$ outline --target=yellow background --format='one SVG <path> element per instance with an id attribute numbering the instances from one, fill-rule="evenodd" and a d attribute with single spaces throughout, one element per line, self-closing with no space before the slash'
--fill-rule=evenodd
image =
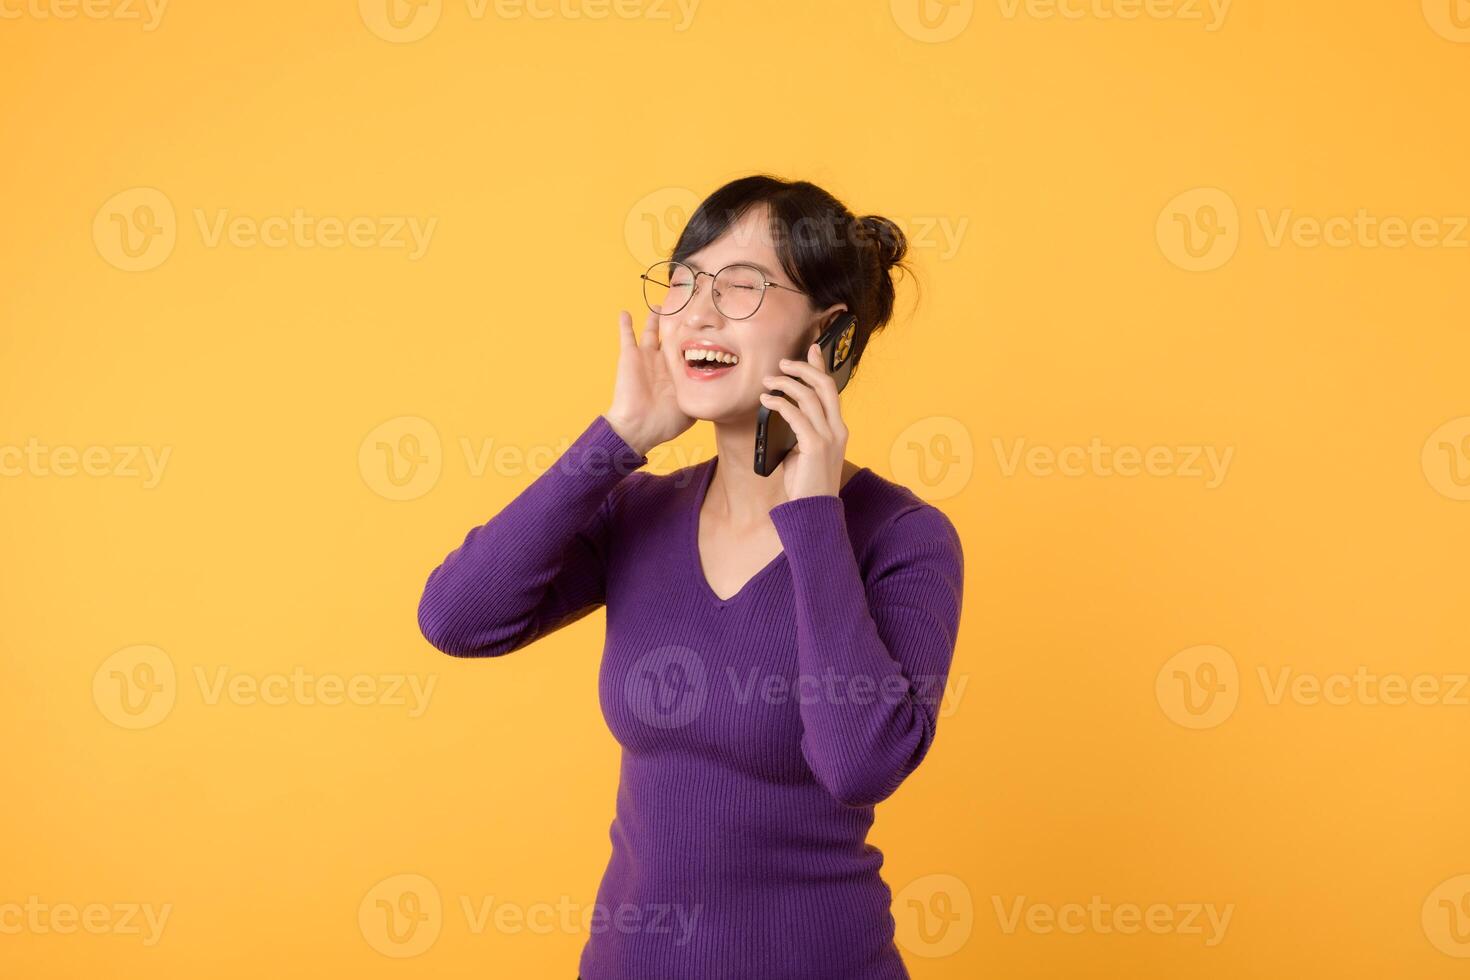
<path id="1" fill-rule="evenodd" d="M 1272 699 L 1260 675 L 1452 677 L 1465 672 L 1470 443 L 1465 246 L 1307 245 L 1270 236 L 1282 214 L 1451 219 L 1465 214 L 1470 39 L 1444 4 L 1238 1 L 1212 26 L 1207 5 L 1174 0 L 1128 20 L 1104 0 L 1045 5 L 702 1 L 686 24 L 670 2 L 594 8 L 566 0 L 548 18 L 449 1 L 397 12 L 426 34 L 405 41 L 369 2 L 171 3 L 151 31 L 135 19 L 39 17 L 62 0 L 5 0 L 0 45 L 0 446 L 169 448 L 157 486 L 123 473 L 61 475 L 30 463 L 0 478 L 0 902 L 172 906 L 160 942 L 125 934 L 0 933 L 4 977 L 574 977 L 583 933 L 472 926 L 461 904 L 590 905 L 608 854 L 618 755 L 596 702 L 601 613 L 502 661 L 454 661 L 422 641 L 413 615 L 424 577 L 461 538 L 518 492 L 610 401 L 618 309 L 639 310 L 636 273 L 700 196 L 755 170 L 808 179 L 908 230 L 918 277 L 844 398 L 852 458 L 934 500 L 962 531 L 968 576 L 951 703 L 927 762 L 880 810 L 874 832 L 914 977 L 1462 977 L 1470 930 L 1466 704 Z M 197 218 L 291 216 L 436 220 L 428 250 L 210 243 Z M 316 676 L 433 679 L 428 708 L 207 698 L 196 672 L 261 679 L 300 667 Z M 996 906 L 1083 903 L 1231 907 L 1223 942 L 1197 934 L 1006 928 Z M 1233 455 L 1223 479 L 1006 466 L 1012 447 L 1084 447 L 1095 437 L 1108 447 L 1210 447 Z M 427 947 L 387 956 L 371 936 L 374 891 L 422 875 L 443 902 Z M 156 722 L 131 730 L 107 699 L 118 653 L 174 670 L 173 704 Z M 152 268 L 124 272 L 113 215 L 142 221 L 133 188 L 156 188 L 173 208 L 173 249 Z M 1211 660 L 1232 711 L 1197 728 L 1169 692 L 1178 655 Z M 709 427 L 652 453 L 657 471 L 708 458 Z M 419 434 L 420 484 L 394 486 L 377 443 L 411 450 Z M 1219 227 L 1220 248 L 1199 270 L 1169 229 Z M 476 468 L 485 446 L 514 452 Z"/>

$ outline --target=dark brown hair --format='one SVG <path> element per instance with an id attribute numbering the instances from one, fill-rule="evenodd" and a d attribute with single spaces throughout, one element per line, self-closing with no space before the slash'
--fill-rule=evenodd
<path id="1" fill-rule="evenodd" d="M 895 297 L 893 270 L 911 271 L 902 263 L 907 250 L 906 236 L 894 221 L 878 215 L 857 216 L 828 192 L 807 181 L 786 181 L 767 174 L 757 174 L 730 181 L 709 195 L 696 209 L 681 233 L 671 258 L 683 261 L 721 236 L 752 207 L 764 203 L 769 211 L 772 239 L 783 269 L 796 287 L 803 290 L 817 310 L 842 302 L 858 319 L 852 355 L 854 373 L 871 336 L 891 320 Z"/>

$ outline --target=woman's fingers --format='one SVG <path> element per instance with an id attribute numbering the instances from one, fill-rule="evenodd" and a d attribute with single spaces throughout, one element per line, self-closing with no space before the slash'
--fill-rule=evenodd
<path id="1" fill-rule="evenodd" d="M 799 445 L 806 451 L 812 451 L 815 455 L 816 444 L 819 438 L 808 415 L 798 405 L 784 399 L 780 395 L 772 393 L 763 393 L 760 398 L 763 404 L 782 415 L 786 420 L 797 437 Z"/>
<path id="2" fill-rule="evenodd" d="M 635 345 L 631 316 L 626 310 L 620 311 L 619 324 L 620 349 Z"/>
<path id="3" fill-rule="evenodd" d="M 819 347 L 814 344 L 808 348 L 804 359 L 782 358 L 779 363 L 781 368 L 805 379 L 815 388 L 829 387 L 835 394 L 836 388 L 835 381 L 826 369 Z"/>
<path id="4" fill-rule="evenodd" d="M 788 376 L 772 376 L 767 383 L 769 387 L 785 392 L 795 401 L 797 406 L 808 419 L 814 431 L 826 438 L 829 438 L 829 429 L 825 415 L 825 411 L 816 393 L 803 382 Z"/>
<path id="5" fill-rule="evenodd" d="M 832 433 L 844 432 L 837 387 L 835 380 L 827 370 L 823 355 L 819 346 L 814 343 L 808 347 L 808 363 L 821 377 L 815 389 L 826 411 L 826 420 Z"/>
<path id="6" fill-rule="evenodd" d="M 807 361 L 782 359 L 780 365 L 782 369 L 804 380 L 820 401 L 823 411 L 823 418 L 829 430 L 835 433 L 846 431 L 841 416 L 840 404 L 835 381 L 825 367 L 820 349 L 814 344 L 808 348 Z"/>
<path id="7" fill-rule="evenodd" d="M 659 315 L 650 311 L 644 327 L 640 341 L 640 347 L 648 349 L 659 349 Z"/>

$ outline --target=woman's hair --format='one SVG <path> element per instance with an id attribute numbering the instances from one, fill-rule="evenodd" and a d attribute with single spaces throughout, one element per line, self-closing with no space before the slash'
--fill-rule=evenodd
<path id="1" fill-rule="evenodd" d="M 752 207 L 764 203 L 769 211 L 772 239 L 784 271 L 819 310 L 841 302 L 858 318 L 851 357 L 855 373 L 871 336 L 892 319 L 895 295 L 893 268 L 910 271 L 902 262 L 907 251 L 907 238 L 895 222 L 878 215 L 857 216 L 828 192 L 807 181 L 790 182 L 765 174 L 757 174 L 733 180 L 710 194 L 699 206 L 681 232 L 671 258 L 682 261 L 720 237 Z"/>

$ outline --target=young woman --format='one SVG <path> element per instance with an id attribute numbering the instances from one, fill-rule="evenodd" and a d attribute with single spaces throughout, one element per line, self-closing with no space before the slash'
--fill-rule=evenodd
<path id="1" fill-rule="evenodd" d="M 892 271 L 907 250 L 902 232 L 884 217 L 858 217 L 817 186 L 756 175 L 731 182 L 708 197 L 687 223 L 669 264 L 644 274 L 650 317 L 636 342 L 628 312 L 619 317 L 620 349 L 612 400 L 550 468 L 464 541 L 429 577 L 418 610 L 420 628 L 435 648 L 454 656 L 491 657 L 511 653 L 605 605 L 607 635 L 598 679 L 602 713 L 623 751 L 610 854 L 579 965 L 585 980 L 756 978 L 891 980 L 908 976 L 894 941 L 890 889 L 878 873 L 884 856 L 865 840 L 877 805 L 917 767 L 931 745 L 960 617 L 964 566 L 960 540 L 948 517 L 908 489 L 844 458 L 848 434 L 836 389 L 814 341 L 842 310 L 857 315 L 854 359 L 893 313 Z M 664 476 L 642 471 L 648 453 L 698 420 L 712 421 L 718 455 Z M 754 433 L 761 404 L 788 420 L 799 442 L 769 478 L 754 470 Z"/>

